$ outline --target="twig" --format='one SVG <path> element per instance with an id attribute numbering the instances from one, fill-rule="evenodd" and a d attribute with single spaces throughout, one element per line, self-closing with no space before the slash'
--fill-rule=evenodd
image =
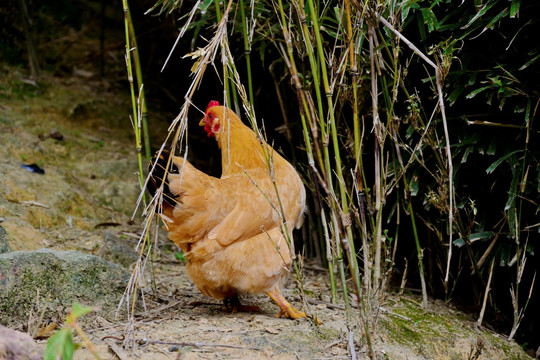
<path id="1" fill-rule="evenodd" d="M 21 204 L 26 205 L 32 205 L 45 208 L 50 208 L 50 206 L 45 204 L 40 203 L 35 201 L 29 200 L 31 201 L 20 201 Z"/>
<path id="2" fill-rule="evenodd" d="M 197 348 L 204 347 L 219 347 L 228 348 L 241 349 L 256 350 L 260 350 L 260 348 L 237 345 L 226 344 L 212 343 L 196 342 L 192 343 L 188 342 L 179 342 L 157 341 L 152 341 L 145 339 L 140 339 L 138 342 L 143 345 L 150 344 L 170 345 L 177 346 L 184 346 L 199 347 Z"/>
<path id="3" fill-rule="evenodd" d="M 494 260 L 492 260 L 490 271 L 486 288 L 485 292 L 482 306 L 480 314 L 477 322 L 477 326 L 480 327 L 482 324 L 483 318 L 485 311 L 487 301 L 490 290 L 490 286 L 492 278 L 494 265 Z"/>
<path id="4" fill-rule="evenodd" d="M 114 341 L 110 339 L 104 341 L 114 353 L 120 360 L 129 360 L 129 357 L 123 349 L 114 343 Z"/>
<path id="5" fill-rule="evenodd" d="M 332 347 L 341 343 L 343 341 L 341 340 L 336 340 L 326 346 L 323 350 L 323 352 L 326 351 Z"/>
<path id="6" fill-rule="evenodd" d="M 351 356 L 351 360 L 355 360 L 357 359 L 356 352 L 354 344 L 354 340 L 353 333 L 352 331 L 349 331 L 348 338 L 348 349 Z"/>
<path id="7" fill-rule="evenodd" d="M 163 305 L 158 308 L 147 311 L 141 312 L 134 314 L 136 317 L 143 316 L 147 316 L 160 313 L 165 310 L 169 308 L 173 307 L 179 304 L 181 301 L 177 300 L 179 301 L 173 301 L 167 304 Z"/>
<path id="8" fill-rule="evenodd" d="M 385 308 L 381 306 L 380 308 L 379 306 L 379 310 L 384 313 L 387 313 L 391 315 L 399 318 L 403 320 L 410 321 L 412 321 L 412 319 L 403 315 L 390 311 Z"/>

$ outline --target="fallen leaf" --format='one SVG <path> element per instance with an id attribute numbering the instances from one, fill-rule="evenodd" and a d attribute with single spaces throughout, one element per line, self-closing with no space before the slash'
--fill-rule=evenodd
<path id="1" fill-rule="evenodd" d="M 41 326 L 37 332 L 34 337 L 34 339 L 45 339 L 50 337 L 53 333 L 56 327 L 56 322 L 52 322 L 47 325 L 45 325 Z"/>

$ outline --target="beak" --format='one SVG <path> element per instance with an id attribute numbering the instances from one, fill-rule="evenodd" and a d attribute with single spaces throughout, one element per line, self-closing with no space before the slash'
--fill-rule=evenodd
<path id="1" fill-rule="evenodd" d="M 206 122 L 205 124 L 205 118 L 204 118 L 200 120 L 199 125 L 200 126 L 205 126 Z"/>

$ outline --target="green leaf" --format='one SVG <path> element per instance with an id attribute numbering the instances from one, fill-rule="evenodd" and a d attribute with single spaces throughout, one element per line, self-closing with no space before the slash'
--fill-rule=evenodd
<path id="1" fill-rule="evenodd" d="M 518 12 L 519 12 L 520 4 L 520 0 L 512 0 L 510 10 L 510 18 L 515 18 Z"/>
<path id="2" fill-rule="evenodd" d="M 523 70 L 530 66 L 531 65 L 535 62 L 540 58 L 540 54 L 537 55 L 528 61 L 523 65 L 519 68 L 519 70 Z"/>
<path id="3" fill-rule="evenodd" d="M 53 336 L 51 336 L 47 342 L 47 346 L 44 353 L 44 360 L 55 360 L 59 359 L 66 360 L 71 360 L 73 356 L 75 350 L 71 332 L 68 328 L 63 328 L 55 333 Z"/>
<path id="4" fill-rule="evenodd" d="M 436 17 L 432 10 L 428 8 L 423 8 L 421 10 L 424 22 L 427 26 L 428 28 L 428 32 L 431 32 L 437 28 L 438 28 L 438 22 Z"/>
<path id="5" fill-rule="evenodd" d="M 489 86 L 485 86 L 478 89 L 474 90 L 467 95 L 466 96 L 467 99 L 470 99 L 474 97 L 483 91 L 492 87 L 490 84 Z"/>
<path id="6" fill-rule="evenodd" d="M 496 1 L 494 1 L 490 3 L 483 6 L 473 18 L 464 26 L 460 29 L 466 29 L 469 27 L 480 18 L 492 7 L 498 2 Z"/>
<path id="7" fill-rule="evenodd" d="M 179 251 L 174 254 L 175 259 L 184 263 L 185 264 L 187 263 L 187 259 L 186 261 L 184 254 L 181 252 Z"/>
<path id="8" fill-rule="evenodd" d="M 464 244 L 465 246 L 465 241 L 461 238 L 459 238 L 453 241 L 453 245 L 458 247 L 459 248 L 463 246 Z"/>
<path id="9" fill-rule="evenodd" d="M 539 194 L 540 192 L 540 168 L 537 168 L 538 172 L 537 181 L 537 187 Z M 540 205 L 539 208 L 540 210 Z M 540 228 L 539 229 L 540 231 Z"/>
<path id="10" fill-rule="evenodd" d="M 468 146 L 470 147 L 467 147 L 462 158 L 461 163 L 466 163 L 469 155 L 471 153 L 474 151 L 474 147 L 472 146 Z"/>
<path id="11" fill-rule="evenodd" d="M 464 90 L 465 89 L 464 86 L 461 86 L 457 85 L 448 97 L 449 105 L 452 106 L 459 97 Z"/>
<path id="12" fill-rule="evenodd" d="M 495 137 L 494 136 L 491 140 L 490 144 L 487 150 L 487 155 L 495 155 L 497 146 L 497 142 Z"/>
<path id="13" fill-rule="evenodd" d="M 419 180 L 417 176 L 412 176 L 411 180 L 409 183 L 411 196 L 415 196 L 418 194 L 419 188 L 419 184 L 418 180 Z"/>
<path id="14" fill-rule="evenodd" d="M 515 150 L 515 151 L 508 153 L 504 155 L 491 164 L 486 170 L 487 175 L 488 174 L 491 174 L 501 163 L 508 159 L 512 156 L 518 153 L 524 151 L 522 150 Z"/>
<path id="15" fill-rule="evenodd" d="M 422 19 L 422 17 L 418 16 L 416 16 L 417 21 L 418 25 L 419 34 L 422 41 L 426 40 L 426 35 L 423 22 Z"/>
<path id="16" fill-rule="evenodd" d="M 506 16 L 508 13 L 508 9 L 504 9 L 497 15 L 486 25 L 485 29 L 493 29 L 494 25 L 502 18 Z"/>
<path id="17" fill-rule="evenodd" d="M 513 239 L 515 238 L 516 234 L 516 209 L 514 205 L 507 210 L 508 224 L 509 233 L 508 236 Z"/>
<path id="18" fill-rule="evenodd" d="M 93 311 L 91 307 L 83 306 L 79 304 L 76 302 L 74 302 L 72 306 L 72 315 L 76 317 L 77 318 L 79 318 Z"/>
<path id="19" fill-rule="evenodd" d="M 495 233 L 492 231 L 485 231 L 481 232 L 478 232 L 470 235 L 469 239 L 471 242 L 475 242 L 475 241 L 487 239 L 491 238 L 495 236 Z"/>
<path id="20" fill-rule="evenodd" d="M 509 190 L 508 191 L 509 196 L 504 209 L 506 211 L 513 209 L 515 213 L 515 200 L 517 196 L 517 189 L 520 182 L 521 172 L 517 171 L 513 171 L 513 175 Z M 509 217 L 510 215 L 510 210 L 509 212 Z"/>

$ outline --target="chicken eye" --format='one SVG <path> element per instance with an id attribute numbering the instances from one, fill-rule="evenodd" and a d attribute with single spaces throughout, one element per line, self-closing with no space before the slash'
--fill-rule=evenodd
<path id="1" fill-rule="evenodd" d="M 213 113 L 209 113 L 208 116 L 211 121 L 214 120 L 215 116 Z"/>

